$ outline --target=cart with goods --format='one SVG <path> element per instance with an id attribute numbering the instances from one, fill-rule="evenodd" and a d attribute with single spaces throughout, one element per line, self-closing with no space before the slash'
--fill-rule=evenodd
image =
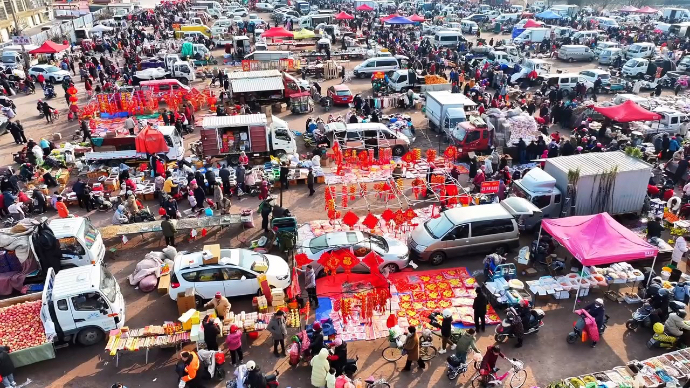
<path id="1" fill-rule="evenodd" d="M 627 87 L 628 82 L 620 78 L 611 77 L 611 80 L 609 85 L 602 86 L 602 88 L 601 88 L 603 92 L 608 94 L 613 93 L 619 93 L 625 91 Z"/>

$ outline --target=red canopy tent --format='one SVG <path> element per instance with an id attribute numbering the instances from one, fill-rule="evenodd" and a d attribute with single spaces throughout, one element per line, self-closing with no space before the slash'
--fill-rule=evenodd
<path id="1" fill-rule="evenodd" d="M 647 110 L 639 106 L 630 99 L 622 104 L 609 107 L 601 107 L 597 106 L 593 109 L 606 117 L 618 122 L 647 121 L 661 120 L 661 115 Z"/>
<path id="2" fill-rule="evenodd" d="M 343 11 L 336 15 L 335 18 L 337 20 L 351 20 L 355 17 Z"/>
<path id="3" fill-rule="evenodd" d="M 52 54 L 61 52 L 70 47 L 70 44 L 59 44 L 49 40 L 44 42 L 41 46 L 35 49 L 30 51 L 29 54 Z"/>
<path id="4" fill-rule="evenodd" d="M 650 258 L 654 258 L 653 267 L 658 253 L 658 248 L 650 244 L 629 229 L 619 223 L 606 212 L 594 215 L 582 216 L 575 216 L 557 219 L 544 219 L 541 224 L 540 236 L 543 229 L 572 254 L 585 267 L 602 265 Z"/>
<path id="5" fill-rule="evenodd" d="M 658 11 L 658 10 L 648 6 L 646 6 L 642 8 L 637 10 L 636 12 L 639 13 L 648 13 L 646 14 L 657 13 Z"/>
<path id="6" fill-rule="evenodd" d="M 168 152 L 169 148 L 166 143 L 163 134 L 159 131 L 149 126 L 148 126 L 139 133 L 135 139 L 135 146 L 137 152 L 152 154 Z"/>
<path id="7" fill-rule="evenodd" d="M 415 14 L 411 16 L 408 19 L 414 22 L 424 22 L 425 20 L 425 18 L 419 15 Z"/>
<path id="8" fill-rule="evenodd" d="M 373 8 L 369 6 L 366 4 L 362 4 L 355 9 L 358 11 L 373 11 Z"/>
<path id="9" fill-rule="evenodd" d="M 294 36 L 293 32 L 287 30 L 283 27 L 273 27 L 261 34 L 261 37 L 268 37 L 272 38 L 281 37 L 294 37 Z"/>
<path id="10" fill-rule="evenodd" d="M 629 6 L 622 7 L 624 8 L 619 9 L 619 12 L 637 12 L 639 9 L 633 6 L 627 5 Z"/>
<path id="11" fill-rule="evenodd" d="M 534 27 L 542 27 L 542 24 L 532 19 L 529 19 L 522 28 L 524 29 Z"/>

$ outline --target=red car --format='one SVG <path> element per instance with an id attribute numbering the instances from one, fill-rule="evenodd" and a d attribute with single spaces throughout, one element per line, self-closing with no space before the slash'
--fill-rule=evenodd
<path id="1" fill-rule="evenodd" d="M 328 95 L 332 100 L 334 104 L 348 104 L 353 102 L 353 96 L 348 86 L 343 84 L 338 85 L 328 87 Z"/>

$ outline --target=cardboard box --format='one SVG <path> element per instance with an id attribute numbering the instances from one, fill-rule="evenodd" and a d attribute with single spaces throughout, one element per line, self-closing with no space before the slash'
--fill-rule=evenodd
<path id="1" fill-rule="evenodd" d="M 168 289 L 170 285 L 170 274 L 165 274 L 160 277 L 158 283 L 157 289 L 159 294 L 161 295 L 165 295 L 168 293 Z"/>
<path id="2" fill-rule="evenodd" d="M 182 292 L 178 293 L 177 299 L 178 313 L 181 315 L 191 309 L 195 309 L 196 307 L 195 292 L 195 288 L 189 288 Z"/>
<path id="3" fill-rule="evenodd" d="M 211 259 L 207 260 L 203 259 L 203 264 L 217 264 L 220 258 L 220 244 L 214 244 L 210 245 L 204 245 L 203 250 L 203 251 L 207 251 L 211 253 L 213 257 Z"/>

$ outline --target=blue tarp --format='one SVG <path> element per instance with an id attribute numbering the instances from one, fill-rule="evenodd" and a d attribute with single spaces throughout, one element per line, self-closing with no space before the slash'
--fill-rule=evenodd
<path id="1" fill-rule="evenodd" d="M 400 16 L 397 16 L 385 21 L 386 24 L 396 24 L 400 25 L 407 24 L 414 24 L 414 22 L 404 17 Z"/>
<path id="2" fill-rule="evenodd" d="M 535 15 L 535 17 L 545 19 L 558 19 L 562 18 L 561 16 L 550 10 L 547 10 L 545 11 Z"/>
<path id="3" fill-rule="evenodd" d="M 514 27 L 512 31 L 511 38 L 513 39 L 520 35 L 521 33 L 525 31 L 525 29 L 524 28 L 520 28 Z"/>

